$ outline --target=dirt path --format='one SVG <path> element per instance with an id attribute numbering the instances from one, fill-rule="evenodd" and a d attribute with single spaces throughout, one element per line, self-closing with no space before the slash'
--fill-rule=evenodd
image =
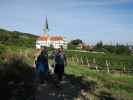
<path id="1" fill-rule="evenodd" d="M 37 87 L 36 95 L 35 100 L 72 100 L 74 99 L 79 95 L 80 91 L 80 87 L 76 85 L 73 81 L 77 82 L 77 78 L 76 80 L 75 77 L 71 75 L 64 75 L 63 79 L 62 84 L 59 85 L 61 86 L 57 86 L 57 78 L 53 73 L 53 69 L 50 65 L 51 74 L 49 76 L 48 81 L 47 81 L 42 84 L 38 84 Z"/>
<path id="2" fill-rule="evenodd" d="M 105 90 L 100 87 L 98 87 L 98 85 L 96 81 L 89 79 L 91 80 L 87 79 L 89 80 L 84 79 L 84 77 L 76 77 L 73 75 L 65 75 L 62 83 L 59 87 L 57 87 L 56 82 L 54 79 L 54 75 L 52 76 L 51 76 L 50 80 L 49 80 L 46 82 L 42 84 L 39 84 L 37 87 L 36 95 L 35 100 L 118 100 L 114 98 L 110 92 L 106 91 L 106 88 Z"/>
<path id="3" fill-rule="evenodd" d="M 42 84 L 38 85 L 37 90 L 36 96 L 36 100 L 45 100 L 43 99 L 48 100 L 61 100 L 68 99 L 66 100 L 70 99 L 77 98 L 75 97 L 79 94 L 78 91 L 74 88 L 76 88 L 68 78 L 68 77 L 65 76 L 62 82 L 63 83 L 59 85 L 61 86 L 57 86 L 57 81 L 55 79 L 54 74 L 48 81 Z M 77 88 L 78 90 L 78 87 Z"/>
<path id="4" fill-rule="evenodd" d="M 102 87 L 99 87 L 98 82 L 93 79 L 86 77 L 88 78 L 86 78 L 82 76 L 77 76 L 70 74 L 72 75 L 65 74 L 61 85 L 60 83 L 60 86 L 57 86 L 57 81 L 58 83 L 56 76 L 54 74 L 50 74 L 48 77 L 48 80 L 42 84 L 39 84 L 37 85 L 35 100 L 117 100 L 113 98 L 110 93 L 106 93 L 106 90 L 104 94 L 102 91 L 103 94 L 100 93 L 100 91 L 96 93 L 96 91 L 100 89 Z"/>
<path id="5" fill-rule="evenodd" d="M 61 85 L 58 87 L 57 88 L 56 81 L 55 82 L 54 78 L 52 78 L 48 81 L 42 84 L 40 84 L 37 86 L 37 90 L 35 100 L 77 100 L 77 98 L 83 98 L 81 99 L 79 100 L 90 100 L 84 95 L 82 95 L 81 91 L 86 91 L 85 90 L 86 89 L 87 89 L 86 92 L 87 91 L 89 90 L 83 85 L 82 86 L 79 78 L 75 78 L 74 76 L 70 75 L 65 75 Z"/>

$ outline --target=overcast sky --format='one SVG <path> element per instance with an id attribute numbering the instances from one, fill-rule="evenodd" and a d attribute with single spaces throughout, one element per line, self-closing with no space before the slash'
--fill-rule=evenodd
<path id="1" fill-rule="evenodd" d="M 63 35 L 68 39 L 72 39 L 79 38 L 92 44 L 97 42 L 101 40 L 105 43 L 115 43 L 117 42 L 126 44 L 127 43 L 133 44 L 133 0 L 0 0 L 0 28 L 4 28 L 13 31 L 13 30 L 35 34 L 42 34 L 46 15 L 48 18 L 48 20 L 50 32 L 48 32 L 52 35 L 58 34 Z"/>

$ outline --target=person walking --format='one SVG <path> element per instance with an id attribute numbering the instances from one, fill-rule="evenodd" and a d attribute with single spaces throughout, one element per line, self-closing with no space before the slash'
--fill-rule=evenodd
<path id="1" fill-rule="evenodd" d="M 66 58 L 63 48 L 59 48 L 56 53 L 55 56 L 55 67 L 54 71 L 58 78 L 58 82 L 60 83 L 62 81 L 64 73 L 64 67 L 66 63 L 67 65 Z"/>
<path id="2" fill-rule="evenodd" d="M 43 83 L 45 79 L 46 80 L 47 79 L 48 69 L 48 52 L 46 47 L 42 47 L 40 52 L 38 56 L 37 56 L 35 61 L 36 67 L 37 76 L 38 76 L 40 82 Z"/>

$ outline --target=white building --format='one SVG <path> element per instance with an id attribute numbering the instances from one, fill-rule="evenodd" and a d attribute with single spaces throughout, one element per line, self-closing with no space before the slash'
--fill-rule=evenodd
<path id="1" fill-rule="evenodd" d="M 52 47 L 58 49 L 56 48 L 64 47 L 62 48 L 67 49 L 67 43 L 63 36 L 58 36 L 60 35 L 56 36 L 58 35 L 54 36 L 49 36 L 48 33 L 48 22 L 46 17 L 45 29 L 44 30 L 45 34 L 38 37 L 36 41 L 36 48 L 39 49 L 41 48 L 41 46 L 51 47 L 52 45 Z"/>

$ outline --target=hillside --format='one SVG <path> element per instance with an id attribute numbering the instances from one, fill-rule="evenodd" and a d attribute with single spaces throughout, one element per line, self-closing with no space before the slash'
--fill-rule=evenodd
<path id="1" fill-rule="evenodd" d="M 8 46 L 12 46 L 16 45 L 14 46 L 28 47 L 34 46 L 35 41 L 37 37 L 37 36 L 27 33 L 24 33 L 16 31 L 9 31 L 4 29 L 0 29 L 0 44 L 2 44 Z"/>
<path id="2" fill-rule="evenodd" d="M 34 56 L 37 52 L 35 48 L 33 48 L 37 36 L 27 33 L 23 33 L 15 31 L 13 32 L 4 29 L 0 29 L 0 94 L 0 98 L 5 98 L 5 100 L 45 100 L 43 99 L 50 100 L 105 100 L 132 100 L 133 96 L 133 90 L 132 86 L 133 82 L 133 73 L 131 69 L 133 68 L 133 56 L 131 55 L 104 54 L 88 52 L 74 51 L 68 50 L 66 51 L 67 61 L 67 65 L 65 68 L 65 74 L 63 79 L 63 83 L 58 88 L 57 85 L 56 77 L 54 74 L 50 74 L 47 81 L 43 84 L 38 84 L 37 80 L 35 76 L 35 69 L 33 68 L 34 62 Z M 109 66 L 110 72 L 107 71 L 106 60 L 109 62 Z M 49 59 L 49 64 L 52 65 L 51 59 Z M 50 50 L 48 54 L 51 54 Z"/>

